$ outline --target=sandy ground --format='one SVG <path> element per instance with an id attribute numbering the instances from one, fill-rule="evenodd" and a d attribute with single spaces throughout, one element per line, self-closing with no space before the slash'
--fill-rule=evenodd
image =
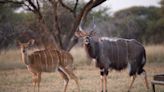
<path id="1" fill-rule="evenodd" d="M 28 69 L 10 69 L 8 70 L 0 70 L 0 92 L 33 92 L 33 87 L 31 81 L 31 74 L 26 70 Z M 77 76 L 78 76 L 80 83 L 81 92 L 100 92 L 100 82 L 99 69 L 96 69 L 93 64 L 89 66 L 83 66 L 77 67 L 75 71 L 74 71 Z M 108 76 L 108 92 L 127 92 L 128 87 L 131 81 L 131 79 L 128 75 L 127 70 L 125 70 L 120 72 L 114 71 L 112 71 Z M 154 74 L 162 73 L 163 72 L 164 74 L 164 63 L 157 64 L 155 63 L 150 63 L 152 64 L 147 64 L 145 68 L 148 74 L 148 77 L 150 89 L 148 91 L 144 85 L 143 76 L 138 76 L 135 81 L 132 89 L 131 92 L 152 92 L 152 88 L 150 83 L 152 79 Z M 43 73 L 42 75 L 42 79 L 41 83 L 40 92 L 63 92 L 63 87 L 64 83 L 59 73 L 57 72 L 53 73 Z M 77 87 L 74 81 L 72 80 L 70 80 L 68 87 L 68 91 L 66 92 L 77 92 Z M 164 92 L 164 86 L 156 86 L 156 92 Z"/>

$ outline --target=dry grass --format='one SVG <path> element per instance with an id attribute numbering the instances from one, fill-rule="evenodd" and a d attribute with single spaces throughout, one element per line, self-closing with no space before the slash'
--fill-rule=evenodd
<path id="1" fill-rule="evenodd" d="M 11 50 L 13 51 L 10 51 L 5 54 L 1 54 L 0 57 L 0 92 L 33 92 L 33 88 L 31 82 L 31 74 L 25 69 L 25 65 L 20 61 L 20 56 L 19 51 L 15 50 Z M 100 80 L 99 73 L 99 69 L 96 69 L 93 62 L 92 63 L 91 65 L 88 65 L 88 61 L 85 54 L 84 50 L 80 48 L 76 48 L 71 51 L 71 52 L 74 57 L 75 66 L 76 68 L 75 73 L 78 77 L 80 81 L 81 91 L 82 92 L 100 92 L 100 85 L 99 87 Z M 164 46 L 158 46 L 160 45 L 156 46 L 147 46 L 146 48 L 148 60 L 148 61 L 152 63 L 147 63 L 146 67 L 145 68 L 148 73 L 148 77 L 150 83 L 154 74 L 162 73 L 163 72 L 164 74 L 164 63 L 162 59 L 164 60 Z M 114 71 L 113 70 L 110 74 L 109 72 L 108 81 L 108 88 L 109 92 L 126 92 L 130 82 L 130 78 L 128 75 L 127 71 L 118 72 Z M 43 73 L 42 77 L 41 88 L 41 92 L 63 92 L 63 86 L 64 84 L 62 78 L 61 78 L 59 73 L 55 72 L 57 73 Z M 133 92 L 152 92 L 152 89 L 147 90 L 143 82 L 143 78 L 142 76 L 138 76 L 133 86 L 132 91 Z M 71 80 L 68 86 L 68 92 L 77 92 L 76 86 L 73 80 Z M 162 86 L 157 86 L 157 92 L 164 92 L 164 87 Z"/>
<path id="2" fill-rule="evenodd" d="M 13 69 L 15 70 L 10 70 L 0 71 L 0 92 L 32 92 L 33 90 L 33 88 L 31 82 L 31 76 L 26 69 Z M 84 68 L 83 69 L 79 68 L 76 71 L 75 69 L 75 74 L 77 75 L 80 80 L 80 82 L 81 92 L 100 92 L 100 88 L 99 83 L 100 83 L 99 78 L 99 73 L 98 69 L 94 68 L 94 66 L 84 66 Z M 127 73 L 127 71 L 118 72 L 114 71 L 113 71 L 109 74 L 108 79 L 108 90 L 111 90 L 108 92 L 126 92 L 130 82 L 130 78 Z M 60 73 L 44 73 L 42 76 L 41 88 L 41 92 L 63 92 L 63 81 L 59 74 Z M 133 92 L 150 92 L 151 90 L 152 89 L 147 90 L 143 82 L 143 78 L 142 76 L 138 76 L 133 86 L 132 91 Z M 146 70 L 148 71 L 148 75 L 149 83 L 152 79 L 152 76 L 157 73 L 163 72 L 164 68 L 164 67 L 160 67 L 163 65 L 153 65 L 151 64 L 146 66 Z M 76 86 L 73 80 L 71 80 L 68 86 L 68 92 L 77 92 Z M 164 92 L 164 87 L 162 86 L 157 86 L 157 92 Z"/>
<path id="3" fill-rule="evenodd" d="M 21 58 L 19 50 L 9 50 L 8 52 L 2 53 L 0 55 L 0 70 L 5 70 L 8 69 L 6 70 L 10 69 L 21 68 L 26 68 L 24 64 L 23 63 L 22 61 L 21 63 Z"/>
<path id="4" fill-rule="evenodd" d="M 151 46 L 146 46 L 146 49 L 148 62 L 164 62 L 164 45 L 149 45 Z"/>
<path id="5" fill-rule="evenodd" d="M 70 52 L 73 56 L 74 58 L 74 64 L 77 68 L 78 65 L 78 67 L 82 66 L 83 67 L 82 65 L 91 65 L 92 62 L 91 61 L 88 57 L 84 49 L 82 48 L 77 47 L 73 48 Z"/>

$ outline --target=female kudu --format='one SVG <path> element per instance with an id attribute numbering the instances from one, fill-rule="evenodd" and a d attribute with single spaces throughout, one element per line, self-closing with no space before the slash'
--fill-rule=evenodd
<path id="1" fill-rule="evenodd" d="M 41 73 L 44 72 L 55 72 L 57 69 L 62 76 L 66 83 L 65 82 L 64 92 L 66 92 L 67 86 L 69 81 L 69 77 L 75 81 L 78 87 L 78 92 L 80 92 L 79 86 L 78 79 L 73 72 L 72 66 L 73 62 L 73 58 L 71 54 L 65 51 L 53 50 L 44 50 L 36 51 L 30 54 L 28 50 L 29 47 L 34 44 L 34 40 L 30 40 L 29 42 L 25 43 L 23 43 L 19 42 L 20 47 L 21 49 L 22 61 L 26 64 L 27 68 L 32 74 L 33 80 L 34 90 L 35 92 L 35 87 L 37 84 L 38 90 L 38 92 L 39 92 L 39 88 L 41 79 Z"/>

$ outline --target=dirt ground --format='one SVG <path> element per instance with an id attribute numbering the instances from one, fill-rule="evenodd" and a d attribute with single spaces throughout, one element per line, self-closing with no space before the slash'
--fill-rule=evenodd
<path id="1" fill-rule="evenodd" d="M 28 69 L 9 69 L 7 70 L 0 70 L 0 92 L 33 92 L 33 87 L 31 81 L 31 74 L 26 70 Z M 74 71 L 77 76 L 78 76 L 80 84 L 81 92 L 100 92 L 100 82 L 99 69 L 96 69 L 93 64 L 89 66 L 81 66 L 77 67 L 75 71 Z M 127 92 L 128 87 L 131 81 L 131 79 L 128 75 L 127 70 L 125 70 L 120 72 L 114 71 L 112 71 L 108 76 L 108 92 Z M 150 63 L 152 64 L 147 64 L 145 68 L 148 74 L 148 77 L 150 89 L 148 91 L 144 85 L 143 76 L 138 76 L 135 81 L 132 89 L 131 92 L 152 92 L 152 88 L 150 83 L 152 79 L 154 74 L 163 73 L 164 73 L 164 63 Z M 40 92 L 63 92 L 63 87 L 64 83 L 59 73 L 57 72 L 53 73 L 43 73 L 42 75 L 42 79 L 41 83 Z M 66 92 L 77 92 L 77 87 L 74 81 L 72 80 L 70 80 L 68 87 L 68 91 Z M 156 92 L 164 92 L 164 86 L 156 86 Z"/>

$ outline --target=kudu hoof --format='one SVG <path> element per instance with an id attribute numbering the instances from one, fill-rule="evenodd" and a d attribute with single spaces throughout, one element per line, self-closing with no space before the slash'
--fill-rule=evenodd
<path id="1" fill-rule="evenodd" d="M 130 90 L 126 91 L 129 92 L 130 92 Z"/>
<path id="2" fill-rule="evenodd" d="M 100 92 L 104 92 L 103 90 Z M 107 92 L 107 90 L 105 91 L 106 92 Z"/>

